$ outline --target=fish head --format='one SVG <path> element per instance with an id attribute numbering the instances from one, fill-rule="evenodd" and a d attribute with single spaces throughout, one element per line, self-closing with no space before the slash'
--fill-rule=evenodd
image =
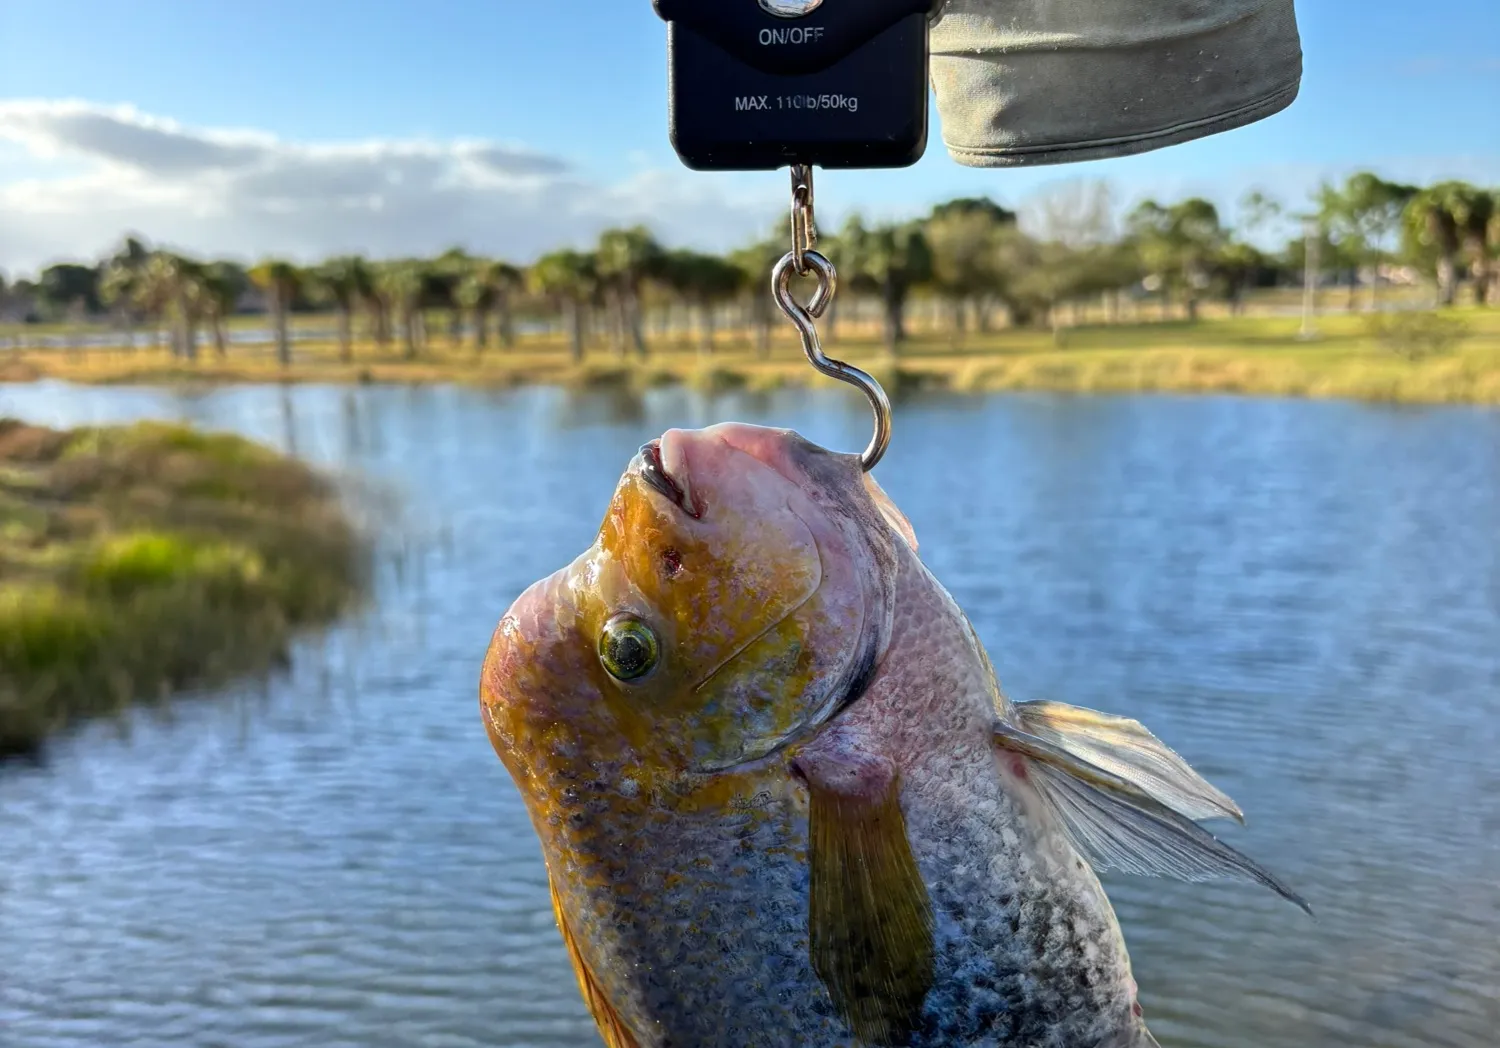
<path id="1" fill-rule="evenodd" d="M 888 643 L 894 611 L 894 553 L 911 531 L 852 456 L 829 452 L 790 431 L 727 423 L 702 430 L 672 430 L 641 448 L 623 474 L 594 543 L 572 564 L 527 590 L 503 617 L 493 636 L 483 672 L 482 705 L 492 743 L 525 794 L 578 778 L 628 780 L 644 797 L 687 776 L 720 774 L 762 760 L 817 730 L 871 679 Z"/>

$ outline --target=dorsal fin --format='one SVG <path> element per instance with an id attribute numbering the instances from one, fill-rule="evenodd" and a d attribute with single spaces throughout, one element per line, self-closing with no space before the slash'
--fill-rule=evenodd
<path id="1" fill-rule="evenodd" d="M 904 1045 L 921 1017 L 923 1002 L 935 979 L 934 921 L 931 903 L 907 835 L 895 765 L 882 757 L 858 754 L 822 746 L 820 739 L 797 757 L 796 766 L 808 784 L 810 799 L 810 874 L 809 941 L 811 963 L 849 1027 L 865 1045 Z"/>
<path id="2" fill-rule="evenodd" d="M 584 1002 L 594 1019 L 607 1048 L 640 1048 L 639 1042 L 610 1003 L 583 957 L 568 925 L 556 887 L 549 877 L 549 884 L 555 917 L 577 977 Z"/>

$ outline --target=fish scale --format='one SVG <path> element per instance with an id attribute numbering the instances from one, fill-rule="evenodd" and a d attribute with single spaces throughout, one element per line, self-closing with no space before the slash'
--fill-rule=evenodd
<path id="1" fill-rule="evenodd" d="M 987 726 L 1006 704 L 964 614 L 913 555 L 903 566 L 887 678 L 877 679 L 848 725 L 917 755 L 903 781 L 903 805 L 913 846 L 938 912 L 949 919 L 942 926 L 943 969 L 924 1008 L 924 1026 L 912 1046 L 1092 1045 L 1128 1035 L 1138 1024 L 1131 1012 L 1134 984 L 1124 946 L 1101 886 L 1081 858 L 1061 841 L 1044 841 L 988 744 Z"/>

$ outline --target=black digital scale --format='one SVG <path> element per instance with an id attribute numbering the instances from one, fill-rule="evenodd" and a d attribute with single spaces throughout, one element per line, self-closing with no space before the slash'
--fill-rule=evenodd
<path id="1" fill-rule="evenodd" d="M 767 170 L 798 164 L 835 168 L 891 168 L 912 165 L 925 153 L 928 130 L 928 26 L 935 0 L 654 0 L 657 13 L 668 23 L 670 137 L 685 166 L 698 170 Z"/>

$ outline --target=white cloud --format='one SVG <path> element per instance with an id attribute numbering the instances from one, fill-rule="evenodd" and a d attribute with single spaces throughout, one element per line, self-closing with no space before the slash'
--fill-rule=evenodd
<path id="1" fill-rule="evenodd" d="M 348 143 L 295 143 L 262 131 L 194 128 L 126 106 L 106 107 L 78 101 L 0 100 L 0 141 L 14 143 L 28 156 L 28 177 L 0 182 L 0 267 L 23 272 L 62 258 L 98 256 L 129 231 L 195 254 L 251 258 L 271 253 L 308 261 L 334 253 L 359 251 L 378 257 L 431 254 L 457 244 L 477 252 L 526 261 L 556 246 L 586 243 L 610 225 L 646 223 L 666 241 L 720 249 L 761 232 L 779 204 L 780 183 L 769 179 L 753 194 L 735 193 L 736 184 L 681 170 L 637 169 L 611 183 L 587 177 L 564 158 L 494 141 L 377 140 Z"/>

